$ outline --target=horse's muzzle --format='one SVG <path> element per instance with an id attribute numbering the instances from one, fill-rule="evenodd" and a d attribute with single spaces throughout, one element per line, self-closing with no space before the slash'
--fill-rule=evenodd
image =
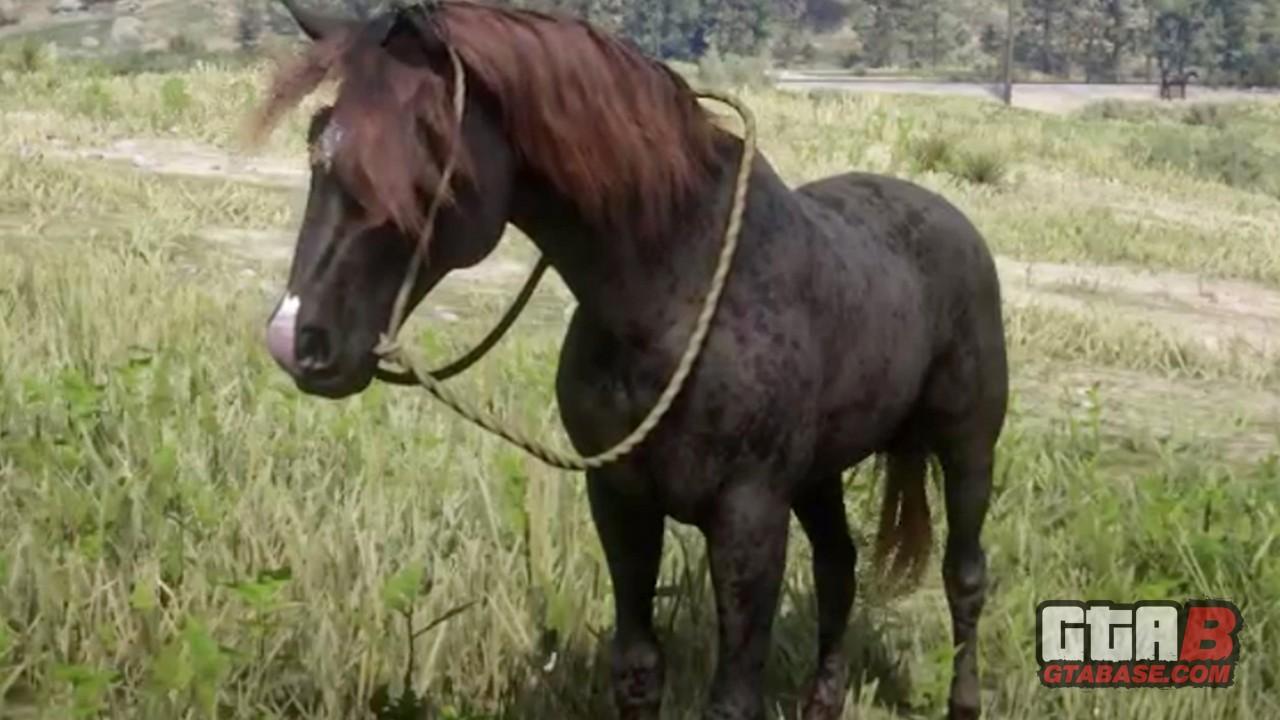
<path id="1" fill-rule="evenodd" d="M 266 344 L 271 355 L 280 366 L 291 375 L 297 375 L 298 369 L 296 350 L 296 332 L 298 313 L 302 302 L 296 295 L 286 294 L 278 305 L 268 323 L 266 333 Z"/>

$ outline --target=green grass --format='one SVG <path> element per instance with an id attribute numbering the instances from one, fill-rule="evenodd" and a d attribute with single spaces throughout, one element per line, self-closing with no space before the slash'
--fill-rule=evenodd
<path id="1" fill-rule="evenodd" d="M 263 322 L 285 273 L 282 262 L 235 255 L 202 239 L 205 227 L 288 229 L 296 222 L 301 193 L 219 181 L 182 180 L 30 153 L 53 133 L 72 145 L 161 133 L 230 148 L 260 74 L 208 67 L 180 74 L 58 78 L 54 69 L 3 75 L 0 135 L 0 718 L 353 718 L 375 701 L 433 705 L 442 718 L 609 717 L 606 638 L 613 617 L 606 573 L 579 478 L 550 471 L 451 416 L 422 395 L 374 387 L 358 398 L 333 403 L 301 396 L 264 354 Z M 1017 394 L 999 452 L 996 490 L 985 534 L 993 582 L 980 631 L 987 717 L 1280 718 L 1280 674 L 1274 661 L 1280 597 L 1280 457 L 1274 449 L 1242 457 L 1224 438 L 1233 426 L 1257 434 L 1280 424 L 1242 415 L 1235 403 L 1173 404 L 1172 390 L 1214 388 L 1266 410 L 1280 385 L 1277 356 L 1260 351 L 1217 351 L 1126 316 L 1029 306 L 1006 309 Z M 1130 262 L 1280 285 L 1279 202 L 1261 193 L 1129 156 L 1130 143 L 1155 131 L 1200 132 L 1204 125 L 1104 118 L 1055 118 L 936 98 L 803 97 L 752 90 L 743 94 L 760 117 L 763 150 L 793 183 L 854 167 L 908 175 L 955 200 L 1006 256 L 1085 262 Z M 1243 653 L 1236 687 L 1218 691 L 1046 691 L 1035 678 L 1034 605 L 1048 598 L 1182 599 L 1230 597 L 1244 610 Z M 913 595 L 891 599 L 866 574 L 848 644 L 855 670 L 849 718 L 938 717 L 945 707 L 950 627 L 935 557 L 924 586 Z M 713 610 L 701 542 L 694 531 L 671 525 L 657 616 L 668 655 L 668 718 L 696 718 L 714 656 Z M 459 385 L 540 435 L 564 443 L 551 394 L 564 303 L 562 291 L 540 290 L 530 320 Z M 785 716 L 792 717 L 811 664 L 816 623 L 806 543 L 796 528 L 767 687 Z M 485 330 L 508 295 L 462 287 L 445 298 L 463 317 L 447 326 L 420 311 L 412 333 L 424 356 L 447 357 Z M 995 152 L 1008 171 L 996 186 L 911 164 L 921 138 L 946 137 L 954 154 Z M 848 506 L 860 541 L 873 530 L 879 491 L 869 468 L 849 475 Z M 1057 376 L 1067 368 L 1145 379 L 1149 392 L 1106 381 L 1084 392 Z M 300 118 L 270 141 L 273 154 L 300 152 Z M 502 251 L 527 258 L 523 239 L 512 237 Z M 461 608 L 458 613 L 411 642 L 417 631 Z"/>

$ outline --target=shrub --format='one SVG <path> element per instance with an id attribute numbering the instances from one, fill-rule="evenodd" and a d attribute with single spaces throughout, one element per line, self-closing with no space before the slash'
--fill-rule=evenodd
<path id="1" fill-rule="evenodd" d="M 945 172 L 959 179 L 975 184 L 995 186 L 1000 185 L 1008 174 L 1009 164 L 1007 157 L 998 149 L 989 147 L 960 149 L 958 140 L 955 136 L 943 134 L 931 134 L 905 141 L 899 141 L 899 145 L 905 152 L 908 163 L 912 170 L 918 173 Z"/>
<path id="2" fill-rule="evenodd" d="M 839 65 L 844 68 L 853 71 L 854 74 L 861 75 L 865 74 L 866 70 L 865 54 L 860 50 L 855 49 L 844 53 L 839 60 Z"/>
<path id="3" fill-rule="evenodd" d="M 802 64 L 810 64 L 816 61 L 819 54 L 819 49 L 817 45 L 811 41 L 805 43 L 801 49 L 797 58 L 797 61 Z"/>
<path id="4" fill-rule="evenodd" d="M 187 89 L 186 82 L 180 77 L 170 77 L 164 81 L 160 89 L 160 98 L 162 111 L 164 115 L 171 119 L 180 116 L 192 106 L 192 98 Z"/>
<path id="5" fill-rule="evenodd" d="M 1271 181 L 1275 171 L 1268 172 L 1280 158 L 1267 159 L 1260 149 L 1247 139 L 1237 135 L 1226 134 L 1214 137 L 1198 152 L 1197 163 L 1201 174 L 1216 179 L 1230 186 L 1272 192 L 1276 189 Z"/>
<path id="6" fill-rule="evenodd" d="M 52 62 L 52 56 L 49 48 L 33 39 L 28 38 L 19 45 L 9 64 L 20 73 L 35 73 L 45 69 Z"/>
<path id="7" fill-rule="evenodd" d="M 709 85 L 720 85 L 725 84 L 727 73 L 724 63 L 717 49 L 713 45 L 699 58 L 697 66 L 697 75 L 700 82 Z"/>
<path id="8" fill-rule="evenodd" d="M 807 47 L 812 47 L 812 43 L 807 42 L 806 37 L 800 32 L 792 29 L 785 30 L 775 44 L 773 50 L 773 56 L 781 65 L 789 65 L 799 62 L 805 62 L 803 56 Z"/>
<path id="9" fill-rule="evenodd" d="M 184 32 L 180 32 L 169 39 L 167 46 L 170 53 L 187 56 L 200 56 L 206 53 L 206 49 L 202 41 Z"/>
<path id="10" fill-rule="evenodd" d="M 1089 104 L 1079 112 L 1079 118 L 1095 120 L 1108 120 L 1135 123 L 1179 123 L 1184 125 L 1224 129 L 1237 124 L 1249 114 L 1249 109 L 1241 104 L 1204 102 L 1189 104 L 1160 104 L 1154 101 L 1136 101 L 1109 99 Z"/>
<path id="11" fill-rule="evenodd" d="M 765 58 L 729 54 L 723 56 L 713 47 L 706 52 L 698 62 L 698 76 L 701 83 L 713 87 L 757 87 L 769 84 L 768 70 L 770 66 Z"/>
<path id="12" fill-rule="evenodd" d="M 1078 112 L 1082 119 L 1119 121 L 1137 123 L 1156 122 L 1167 119 L 1167 114 L 1160 106 L 1153 102 L 1109 99 L 1088 104 Z"/>
<path id="13" fill-rule="evenodd" d="M 1180 169 L 1186 171 L 1191 171 L 1195 168 L 1196 144 L 1193 137 L 1188 133 L 1175 130 L 1162 128 L 1130 143 L 1130 152 L 1141 163 L 1152 167 Z"/>
<path id="14" fill-rule="evenodd" d="M 947 170 L 954 159 L 953 140 L 949 137 L 941 135 L 931 135 L 913 141 L 908 144 L 907 153 L 914 171 L 922 173 L 929 172 L 938 172 Z"/>
<path id="15" fill-rule="evenodd" d="M 974 184 L 997 186 L 1002 183 L 1008 172 L 1008 163 L 1006 158 L 993 149 L 982 149 L 980 150 L 968 150 L 957 155 L 952 165 L 952 173 L 956 176 Z"/>
<path id="16" fill-rule="evenodd" d="M 1260 62 L 1252 64 L 1245 74 L 1244 81 L 1245 86 L 1266 87 L 1274 87 L 1280 85 L 1280 58 L 1273 55 L 1275 59 L 1271 62 Z"/>
<path id="17" fill-rule="evenodd" d="M 76 110 L 80 113 L 87 116 L 100 119 L 106 119 L 115 116 L 118 109 L 115 99 L 108 88 L 101 81 L 95 80 L 85 86 L 76 104 Z"/>
<path id="18" fill-rule="evenodd" d="M 112 75 L 127 76 L 148 73 L 159 73 L 179 71 L 186 68 L 187 63 L 182 56 L 152 51 L 132 50 L 126 52 L 118 53 L 102 61 Z"/>
<path id="19" fill-rule="evenodd" d="M 185 72 L 199 65 L 208 65 L 226 69 L 247 68 L 252 66 L 256 58 L 238 53 L 201 51 L 197 52 L 171 52 L 167 50 L 133 50 L 81 61 L 82 69 L 116 76 L 130 76 L 153 73 L 160 74 Z"/>
<path id="20" fill-rule="evenodd" d="M 1243 133 L 1216 133 L 1206 138 L 1170 129 L 1164 129 L 1132 142 L 1130 147 L 1139 162 L 1152 167 L 1177 169 L 1204 179 L 1243 189 L 1249 189 L 1280 196 L 1280 159 L 1259 146 Z M 1214 115 L 1219 121 L 1226 115 Z"/>
<path id="21" fill-rule="evenodd" d="M 1226 129 L 1247 123 L 1251 108 L 1245 103 L 1197 103 L 1186 108 L 1181 119 L 1185 125 L 1211 127 L 1221 129 Z"/>

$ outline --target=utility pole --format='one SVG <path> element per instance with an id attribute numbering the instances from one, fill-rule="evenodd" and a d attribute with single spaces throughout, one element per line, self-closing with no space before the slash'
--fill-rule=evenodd
<path id="1" fill-rule="evenodd" d="M 1015 0 L 1007 0 L 1006 11 L 1006 25 L 1003 67 L 1003 99 L 1006 105 L 1012 105 L 1013 79 L 1013 53 L 1015 24 L 1014 20 L 1015 10 Z"/>

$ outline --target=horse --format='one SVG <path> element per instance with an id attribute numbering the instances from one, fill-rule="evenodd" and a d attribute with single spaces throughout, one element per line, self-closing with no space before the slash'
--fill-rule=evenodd
<path id="1" fill-rule="evenodd" d="M 614 463 L 584 472 L 589 506 L 610 574 L 615 612 L 610 651 L 612 701 L 623 719 L 658 718 L 666 665 L 651 616 L 667 518 L 696 527 L 705 539 L 717 614 L 717 659 L 703 718 L 757 720 L 766 714 L 762 683 L 783 576 L 792 511 L 811 543 L 818 625 L 816 663 L 802 710 L 808 720 L 840 717 L 849 679 L 842 646 L 855 595 L 857 554 L 845 511 L 842 474 L 873 455 L 886 467 L 875 557 L 885 575 L 907 584 L 918 581 L 933 545 L 925 477 L 931 457 L 942 469 L 947 533 L 941 567 L 956 647 L 948 706 L 950 718 L 976 718 L 980 714 L 977 632 L 987 582 L 981 531 L 989 503 L 996 446 L 1007 413 L 1008 375 L 1000 289 L 992 254 L 975 226 L 943 197 L 905 180 L 854 171 L 789 188 L 765 156 L 751 161 L 737 252 L 701 355 L 667 415 L 640 446 Z M 299 56 L 279 69 L 255 120 L 260 137 L 327 79 L 337 80 L 336 97 L 310 119 L 310 186 L 284 291 L 266 326 L 266 348 L 303 394 L 344 398 L 367 389 L 378 371 L 377 349 L 405 275 L 413 269 L 407 307 L 414 308 L 449 272 L 477 264 L 495 250 L 509 222 L 531 238 L 577 300 L 560 352 L 554 386 L 560 417 L 575 450 L 596 453 L 624 437 L 655 402 L 686 346 L 720 251 L 745 143 L 704 106 L 677 72 L 587 22 L 565 16 L 462 2 L 385 13 L 365 22 L 331 17 L 283 0 L 309 41 Z M 421 267 L 410 265 L 424 228 L 432 233 Z M 438 215 L 424 210 L 443 197 Z"/>
<path id="2" fill-rule="evenodd" d="M 1198 78 L 1198 73 L 1194 70 L 1186 72 L 1174 72 L 1162 71 L 1162 75 L 1159 90 L 1160 100 L 1174 100 L 1176 90 L 1177 99 L 1186 99 L 1186 91 L 1188 83 L 1193 79 Z"/>

